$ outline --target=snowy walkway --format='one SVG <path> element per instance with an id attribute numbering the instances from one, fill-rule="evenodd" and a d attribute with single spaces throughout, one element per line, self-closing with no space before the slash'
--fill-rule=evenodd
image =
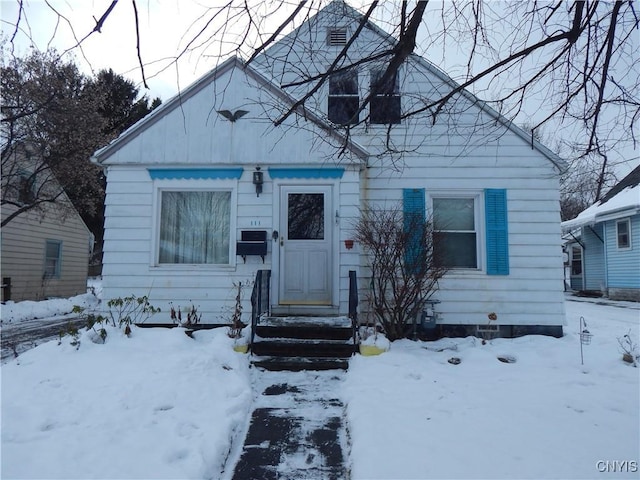
<path id="1" fill-rule="evenodd" d="M 239 459 L 234 466 L 233 480 L 319 479 L 325 480 L 349 478 L 345 463 L 348 445 L 344 414 L 344 405 L 337 396 L 346 373 L 340 370 L 289 372 L 275 372 L 253 369 L 252 373 L 255 392 L 254 407 L 242 451 L 235 454 Z"/>

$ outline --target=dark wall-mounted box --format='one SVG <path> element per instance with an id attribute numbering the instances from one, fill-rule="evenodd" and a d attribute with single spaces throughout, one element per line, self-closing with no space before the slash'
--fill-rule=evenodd
<path id="1" fill-rule="evenodd" d="M 241 231 L 241 240 L 236 243 L 236 254 L 242 257 L 244 262 L 246 263 L 246 256 L 260 256 L 264 263 L 267 252 L 267 232 L 263 230 L 251 230 L 249 231 Z"/>

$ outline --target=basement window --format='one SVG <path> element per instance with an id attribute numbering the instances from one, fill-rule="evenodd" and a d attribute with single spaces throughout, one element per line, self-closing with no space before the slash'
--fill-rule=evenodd
<path id="1" fill-rule="evenodd" d="M 332 46 L 342 46 L 346 45 L 347 41 L 347 28 L 329 28 L 327 34 L 327 45 Z"/>

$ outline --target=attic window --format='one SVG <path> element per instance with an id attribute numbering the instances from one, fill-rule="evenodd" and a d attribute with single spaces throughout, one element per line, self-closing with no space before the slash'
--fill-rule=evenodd
<path id="1" fill-rule="evenodd" d="M 341 125 L 352 124 L 357 124 L 359 120 L 358 115 L 359 104 L 358 85 L 358 78 L 357 71 L 352 70 L 332 74 L 329 78 L 328 117 L 331 122 Z"/>
<path id="2" fill-rule="evenodd" d="M 370 120 L 372 124 L 399 124 L 401 121 L 401 98 L 399 93 L 397 71 L 391 78 L 384 82 L 382 81 L 385 69 L 375 69 L 371 71 L 371 81 L 370 85 L 371 91 L 375 91 L 375 95 L 370 99 Z"/>
<path id="3" fill-rule="evenodd" d="M 342 46 L 346 45 L 347 41 L 347 28 L 329 28 L 327 36 L 327 44 L 330 46 Z"/>

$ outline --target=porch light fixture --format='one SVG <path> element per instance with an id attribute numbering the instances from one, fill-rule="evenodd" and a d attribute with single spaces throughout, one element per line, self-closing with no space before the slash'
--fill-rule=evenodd
<path id="1" fill-rule="evenodd" d="M 262 194 L 262 188 L 264 181 L 263 177 L 263 173 L 260 166 L 256 166 L 256 171 L 253 172 L 253 183 L 255 186 L 257 196 L 258 198 L 261 192 Z"/>

